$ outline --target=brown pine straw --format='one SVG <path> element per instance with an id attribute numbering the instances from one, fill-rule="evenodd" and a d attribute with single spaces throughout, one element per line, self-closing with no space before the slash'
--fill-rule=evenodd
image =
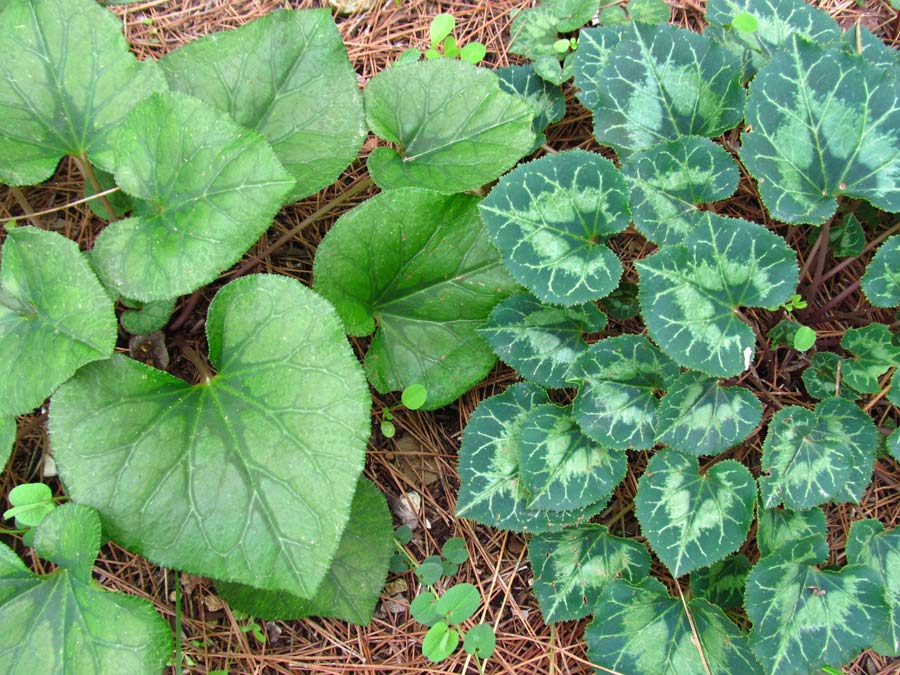
<path id="1" fill-rule="evenodd" d="M 516 381 L 515 373 L 501 365 L 456 403 L 433 413 L 401 412 L 396 415 L 397 437 L 385 440 L 377 431 L 378 411 L 399 401 L 397 395 L 375 396 L 375 426 L 365 473 L 390 499 L 413 490 L 423 495 L 420 523 L 410 548 L 419 560 L 437 552 L 449 536 L 463 536 L 472 558 L 448 584 L 467 581 L 479 588 L 485 603 L 475 617 L 497 629 L 497 650 L 486 666 L 489 673 L 583 675 L 595 672 L 586 655 L 583 621 L 544 625 L 533 593 L 524 537 L 453 518 L 457 490 L 456 455 L 465 423 L 478 403 Z M 146 598 L 174 625 L 174 584 L 182 583 L 185 673 L 204 674 L 220 668 L 234 675 L 317 673 L 323 675 L 476 673 L 475 664 L 461 651 L 442 663 L 433 665 L 420 654 L 425 627 L 413 621 L 404 607 L 419 591 L 413 574 L 404 575 L 409 588 L 393 597 L 399 611 L 379 609 L 370 626 L 362 628 L 325 618 L 266 623 L 266 644 L 241 629 L 243 622 L 217 600 L 212 582 L 159 568 L 111 543 L 102 549 L 94 571 L 102 586 Z M 362 86 L 408 47 L 427 48 L 429 21 L 437 13 L 450 12 L 457 18 L 456 35 L 464 41 L 479 40 L 488 47 L 488 65 L 501 66 L 518 60 L 507 55 L 509 11 L 537 4 L 528 0 L 484 1 L 376 0 L 371 11 L 339 18 L 339 25 Z M 329 213 L 318 213 L 329 202 L 366 179 L 365 156 L 375 145 L 370 137 L 361 156 L 330 189 L 282 210 L 273 226 L 240 263 L 207 288 L 181 300 L 175 315 L 180 326 L 179 341 L 168 335 L 173 372 L 193 382 L 198 374 L 178 349 L 205 351 L 203 328 L 207 306 L 218 287 L 241 271 L 287 274 L 309 284 L 315 247 L 336 217 L 376 191 L 370 187 Z M 807 226 L 791 227 L 771 223 L 748 176 L 744 176 L 734 199 L 709 206 L 710 210 L 767 224 L 797 249 L 802 269 L 800 293 L 811 292 L 810 317 L 845 289 L 851 289 L 841 303 L 819 316 L 817 349 L 838 350 L 843 331 L 875 321 L 892 324 L 891 312 L 871 308 L 855 285 L 875 249 L 871 247 L 859 258 L 837 262 L 815 243 L 819 231 Z M 233 28 L 280 8 L 322 7 L 324 2 L 260 0 L 154 0 L 113 7 L 138 58 L 157 57 L 207 33 Z M 873 480 L 860 505 L 826 505 L 832 564 L 845 564 L 844 548 L 850 523 L 861 518 L 877 518 L 891 528 L 900 520 L 900 470 L 892 459 L 877 460 Z M 810 356 L 774 347 L 736 381 L 750 388 L 765 403 L 766 421 L 782 406 L 812 404 L 799 379 Z M 0 191 L 0 218 L 53 209 L 82 198 L 84 181 L 73 162 L 63 161 L 52 180 L 38 187 Z M 16 452 L 0 482 L 2 495 L 19 483 L 42 480 L 47 441 L 45 410 L 21 418 Z M 847 28 L 858 21 L 895 47 L 900 45 L 900 19 L 887 0 L 826 0 L 817 3 Z M 616 534 L 642 540 L 632 503 L 650 452 L 629 452 L 629 472 L 599 519 Z M 591 119 L 567 85 L 568 117 L 548 131 L 547 151 L 579 147 L 601 152 L 591 135 Z M 103 225 L 85 204 L 33 218 L 89 248 Z M 632 262 L 653 252 L 653 246 L 631 230 L 610 242 L 625 264 L 627 278 L 638 279 Z M 865 652 L 843 671 L 849 675 L 900 674 L 900 661 Z M 703 3 L 696 0 L 674 0 L 673 20 L 696 31 L 703 28 Z M 727 454 L 758 472 L 763 434 L 758 432 Z M 881 392 L 862 403 L 883 429 L 900 420 Z M 751 308 L 745 313 L 763 335 L 785 315 Z M 652 570 L 676 596 L 684 591 L 655 558 Z M 52 567 L 12 540 L 31 568 L 44 573 Z M 612 322 L 606 334 L 642 331 L 640 321 Z M 755 561 L 758 557 L 752 533 L 742 551 Z M 739 135 L 733 131 L 721 139 L 726 148 L 735 149 Z M 884 235 L 894 224 L 886 216 L 872 236 Z M 284 244 L 277 240 L 294 228 L 300 232 Z M 747 618 L 738 612 L 732 616 L 744 626 Z M 365 340 L 356 345 L 362 355 Z"/>

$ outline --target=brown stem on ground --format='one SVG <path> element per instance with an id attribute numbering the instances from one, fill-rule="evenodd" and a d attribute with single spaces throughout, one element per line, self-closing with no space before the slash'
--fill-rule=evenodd
<path id="1" fill-rule="evenodd" d="M 78 156 L 71 156 L 82 175 L 89 183 L 106 211 L 110 222 L 117 220 L 116 213 L 103 190 L 97 178 L 92 166 L 88 160 L 86 154 L 84 153 Z"/>

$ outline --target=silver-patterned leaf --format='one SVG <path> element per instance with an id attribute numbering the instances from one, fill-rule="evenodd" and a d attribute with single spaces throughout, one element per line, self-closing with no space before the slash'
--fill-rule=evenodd
<path id="1" fill-rule="evenodd" d="M 894 307 L 900 304 L 900 235 L 894 235 L 886 240 L 879 248 L 868 265 L 861 281 L 862 288 L 869 302 L 873 305 L 880 307 Z"/>
<path id="2" fill-rule="evenodd" d="M 623 37 L 625 30 L 622 26 L 601 26 L 580 31 L 578 47 L 575 58 L 575 84 L 577 88 L 577 96 L 586 109 L 592 110 L 598 105 L 600 92 L 599 79 L 604 70 L 609 57 L 615 47 Z"/>
<path id="3" fill-rule="evenodd" d="M 846 552 L 848 563 L 865 565 L 874 570 L 880 578 L 886 603 L 890 611 L 889 620 L 882 624 L 871 626 L 875 633 L 872 643 L 873 650 L 884 656 L 900 656 L 900 530 L 895 528 L 885 531 L 884 525 L 880 521 L 872 519 L 853 521 L 847 540 Z"/>
<path id="4" fill-rule="evenodd" d="M 746 579 L 751 566 L 749 559 L 744 554 L 734 554 L 708 567 L 694 571 L 690 577 L 690 587 L 694 596 L 705 599 L 712 604 L 724 609 L 735 609 L 743 607 L 744 592 L 746 584 Z"/>
<path id="5" fill-rule="evenodd" d="M 841 376 L 844 383 L 853 389 L 865 394 L 878 394 L 881 390 L 880 378 L 891 368 L 900 365 L 900 347 L 893 343 L 894 336 L 886 325 L 879 323 L 872 323 L 860 328 L 847 328 L 841 341 L 841 347 L 851 353 L 852 357 L 843 360 Z"/>
<path id="6" fill-rule="evenodd" d="M 761 556 L 765 557 L 777 551 L 795 541 L 811 536 L 818 536 L 824 539 L 827 535 L 827 525 L 824 512 L 819 508 L 814 508 L 801 511 L 796 511 L 780 508 L 764 508 L 759 504 L 757 515 L 757 543 Z"/>
<path id="7" fill-rule="evenodd" d="M 495 73 L 499 79 L 501 89 L 520 98 L 534 109 L 535 114 L 532 126 L 536 139 L 531 151 L 536 150 L 546 142 L 545 130 L 547 126 L 561 120 L 565 114 L 565 97 L 560 87 L 552 85 L 537 75 L 532 65 L 514 65 L 496 69 Z"/>
<path id="8" fill-rule="evenodd" d="M 625 229 L 630 221 L 627 186 L 621 174 L 610 161 L 594 153 L 576 149 L 544 157 L 520 166 L 502 178 L 480 205 L 479 209 L 487 230 L 513 276 L 544 302 L 572 305 L 602 298 L 616 288 L 622 273 L 622 266 L 616 254 L 604 244 L 609 238 Z"/>
<path id="9" fill-rule="evenodd" d="M 807 392 L 811 397 L 822 400 L 838 395 L 849 400 L 855 400 L 862 398 L 863 394 L 843 381 L 841 375 L 844 360 L 836 353 L 824 351 L 815 353 L 810 360 L 810 365 L 802 372 L 802 379 Z"/>

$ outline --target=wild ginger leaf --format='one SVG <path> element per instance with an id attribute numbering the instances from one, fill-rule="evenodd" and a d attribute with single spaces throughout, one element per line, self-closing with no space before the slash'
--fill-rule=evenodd
<path id="1" fill-rule="evenodd" d="M 720 386 L 717 380 L 694 371 L 690 371 L 681 375 L 670 385 L 657 410 L 656 441 L 667 445 L 681 452 L 698 456 L 721 453 L 746 439 L 762 419 L 762 404 L 747 388 L 737 386 L 731 387 Z"/>
<path id="2" fill-rule="evenodd" d="M 737 550 L 745 540 L 753 519 L 757 493 L 755 481 L 747 468 L 735 460 L 722 460 L 700 475 L 697 459 L 664 449 L 654 455 L 639 482 L 635 505 L 642 532 L 659 558 L 676 578 L 702 567 L 711 565 Z"/>
<path id="3" fill-rule="evenodd" d="M 721 609 L 701 599 L 692 599 L 687 602 L 700 643 L 695 643 L 690 622 L 680 599 L 669 597 L 664 586 L 653 577 L 632 583 L 620 580 L 611 581 L 605 588 L 594 609 L 595 618 L 585 629 L 589 660 L 615 672 L 633 675 L 705 675 L 709 672 L 748 675 L 762 675 L 762 671 L 750 651 L 747 639 Z"/>
<path id="4" fill-rule="evenodd" d="M 383 189 L 414 186 L 451 194 L 478 188 L 494 179 L 530 150 L 534 142 L 532 126 L 535 111 L 519 98 L 503 91 L 496 76 L 489 71 L 459 60 L 437 59 L 429 61 L 396 64 L 372 78 L 364 91 L 367 125 L 379 138 L 399 146 L 397 150 L 385 147 L 378 148 L 369 155 L 367 165 L 374 181 Z"/>
<path id="5" fill-rule="evenodd" d="M 298 181 L 285 200 L 294 201 L 312 194 L 332 183 L 355 158 L 367 134 L 362 99 L 356 75 L 330 11 L 326 9 L 276 11 L 233 30 L 214 34 L 187 44 L 164 56 L 160 62 L 172 89 L 193 95 L 228 113 L 239 125 L 256 130 L 268 140 L 282 165 Z"/>
<path id="6" fill-rule="evenodd" d="M 752 361 L 756 338 L 750 327 L 734 311 L 742 306 L 771 307 L 785 302 L 796 289 L 799 273 L 795 254 L 781 237 L 754 223 L 706 213 L 683 244 L 665 247 L 655 254 L 636 263 L 641 279 L 639 296 L 643 315 L 650 335 L 662 349 L 680 365 L 718 377 L 731 377 L 746 370 Z"/>
<path id="7" fill-rule="evenodd" d="M 428 190 L 405 188 L 382 193 L 348 212 L 337 221 L 317 249 L 314 270 L 315 288 L 333 302 L 349 335 L 367 335 L 378 329 L 366 355 L 366 371 L 372 384 L 382 393 L 403 389 L 412 384 L 423 384 L 427 389 L 426 410 L 449 404 L 485 376 L 497 359 L 477 332 L 496 304 L 518 288 L 503 267 L 496 249 L 491 245 L 477 212 L 478 198 L 468 195 L 442 195 Z"/>
<path id="8" fill-rule="evenodd" d="M 282 168 L 269 145 L 259 134 L 237 125 L 225 114 L 200 101 L 177 92 L 151 96 L 134 108 L 115 134 L 117 150 L 116 182 L 135 199 L 134 216 L 108 225 L 95 242 L 92 260 L 102 281 L 126 297 L 145 302 L 164 300 L 186 294 L 209 282 L 238 259 L 269 226 L 275 213 L 295 182 Z"/>
<path id="9" fill-rule="evenodd" d="M 580 426 L 588 436 L 614 448 L 644 449 L 653 446 L 658 404 L 656 394 L 678 376 L 678 367 L 641 335 L 621 335 L 594 343 L 570 371 L 571 379 L 583 382 L 573 405 L 575 416 Z"/>
<path id="10" fill-rule="evenodd" d="M 154 610 L 150 603 L 136 597 L 102 590 L 91 577 L 91 570 L 100 545 L 100 522 L 94 510 L 79 504 L 66 504 L 47 517 L 36 532 L 35 545 L 39 554 L 60 566 L 54 573 L 42 577 L 32 574 L 5 544 L 0 544 L 0 577 L 4 591 L 0 593 L 0 671 L 13 675 L 80 673 L 84 675 L 114 675 L 118 673 L 160 673 L 173 650 L 170 627 Z"/>
<path id="11" fill-rule="evenodd" d="M 870 417 L 849 401 L 841 398 L 830 398 L 819 403 L 813 411 L 797 406 L 782 408 L 771 420 L 763 447 L 762 474 L 759 479 L 763 504 L 767 509 L 782 503 L 788 508 L 802 510 L 832 501 L 858 503 L 871 478 L 878 433 Z"/>
<path id="12" fill-rule="evenodd" d="M 55 395 L 49 420 L 60 474 L 73 500 L 96 507 L 111 538 L 159 564 L 201 575 L 312 597 L 330 568 L 349 513 L 370 430 L 370 396 L 364 376 L 332 307 L 309 289 L 286 277 L 251 275 L 232 282 L 219 291 L 209 308 L 207 327 L 210 361 L 218 372 L 195 386 L 120 355 L 82 370 Z"/>
<path id="13" fill-rule="evenodd" d="M 742 119 L 745 95 L 740 82 L 741 66 L 738 58 L 705 36 L 671 25 L 650 25 L 633 22 L 624 28 L 623 35 L 605 59 L 605 66 L 600 73 L 577 67 L 581 81 L 576 83 L 582 90 L 581 99 L 594 115 L 594 136 L 601 144 L 613 147 L 622 159 L 635 152 L 646 149 L 657 143 L 691 135 L 713 137 L 733 127 Z M 576 55 L 576 63 L 582 59 L 580 48 Z M 595 61 L 596 53 L 587 57 Z"/>
<path id="14" fill-rule="evenodd" d="M 697 137 L 684 137 L 674 141 L 660 143 L 630 157 L 621 169 L 631 185 L 630 195 L 631 209 L 636 228 L 650 240 L 663 245 L 680 243 L 701 219 L 701 212 L 695 207 L 701 203 L 717 201 L 731 196 L 737 187 L 739 176 L 738 166 L 725 150 L 708 139 Z"/>
<path id="15" fill-rule="evenodd" d="M 478 208 L 488 232 L 513 276 L 544 302 L 566 305 L 579 304 L 605 296 L 617 287 L 623 268 L 617 256 L 605 243 L 609 238 L 625 229 L 629 222 L 628 191 L 623 177 L 611 162 L 597 154 L 575 149 L 552 155 L 521 165 L 503 177 Z"/>
<path id="16" fill-rule="evenodd" d="M 875 634 L 872 644 L 874 651 L 884 656 L 900 656 L 900 563 L 900 531 L 895 528 L 885 531 L 883 524 L 873 518 L 853 522 L 847 540 L 846 552 L 848 563 L 866 565 L 876 572 L 881 582 L 885 601 L 890 611 L 889 620 L 880 624 L 873 624 L 871 628 Z"/>
<path id="17" fill-rule="evenodd" d="M 589 349 L 583 338 L 586 333 L 600 332 L 607 324 L 606 317 L 593 302 L 571 307 L 559 307 L 543 304 L 527 292 L 508 298 L 495 307 L 484 326 L 478 332 L 490 345 L 499 358 L 512 367 L 524 378 L 545 387 L 558 388 L 567 386 L 567 375 L 574 362 Z"/>
<path id="18" fill-rule="evenodd" d="M 8 418 L 0 418 L 0 471 L 4 470 L 13 450 L 16 437 L 16 421 L 13 416 Z"/>
<path id="19" fill-rule="evenodd" d="M 869 263 L 861 282 L 862 288 L 869 302 L 873 305 L 880 307 L 893 307 L 900 304 L 900 235 L 894 235 L 886 240 L 879 248 Z"/>
<path id="20" fill-rule="evenodd" d="M 835 213 L 838 196 L 864 199 L 881 209 L 894 212 L 900 211 L 900 79 L 892 72 L 873 65 L 864 56 L 848 53 L 838 45 L 826 50 L 795 37 L 758 74 L 751 84 L 746 113 L 748 128 L 742 135 L 741 160 L 758 182 L 761 196 L 771 216 L 784 222 L 820 225 Z"/>
<path id="21" fill-rule="evenodd" d="M 0 10 L 0 181 L 13 185 L 31 185 L 50 178 L 63 155 L 87 155 L 92 162 L 112 171 L 114 142 L 110 136 L 134 105 L 153 92 L 166 90 L 166 83 L 155 61 L 140 62 L 135 58 L 122 34 L 122 24 L 118 18 L 92 0 L 9 0 Z"/>
<path id="22" fill-rule="evenodd" d="M 332 617 L 358 625 L 365 625 L 369 623 L 386 580 L 389 561 L 394 550 L 392 538 L 393 529 L 390 511 L 384 496 L 373 483 L 361 477 L 353 498 L 349 520 L 341 535 L 340 543 L 329 571 L 321 583 L 313 598 L 305 599 L 281 590 L 266 590 L 243 584 L 220 582 L 216 586 L 223 599 L 232 607 L 264 620 L 297 619 L 309 616 Z"/>
<path id="23" fill-rule="evenodd" d="M 891 368 L 900 365 L 900 348 L 893 343 L 894 336 L 886 325 L 878 323 L 872 323 L 860 328 L 850 328 L 846 330 L 841 341 L 841 347 L 852 353 L 854 357 L 842 360 L 842 377 L 845 384 L 864 394 L 877 394 L 882 390 L 878 379 Z"/>
<path id="24" fill-rule="evenodd" d="M 690 577 L 690 587 L 694 596 L 703 599 L 723 609 L 735 609 L 743 607 L 744 593 L 747 576 L 751 566 L 748 558 L 742 554 L 737 554 L 728 557 L 708 567 L 694 571 Z"/>
<path id="25" fill-rule="evenodd" d="M 532 124 L 532 129 L 537 137 L 531 151 L 536 150 L 547 141 L 544 132 L 547 126 L 561 120 L 565 114 L 565 97 L 560 87 L 552 85 L 538 76 L 531 65 L 515 65 L 499 68 L 494 71 L 499 79 L 501 89 L 506 92 L 517 96 L 533 108 L 535 114 Z"/>
<path id="26" fill-rule="evenodd" d="M 17 227 L 8 230 L 3 246 L 0 272 L 0 418 L 26 413 L 38 406 L 61 384 L 70 378 L 84 364 L 111 356 L 117 338 L 116 323 L 113 304 L 75 243 L 59 234 L 30 227 Z"/>
<path id="27" fill-rule="evenodd" d="M 810 673 L 820 666 L 847 662 L 870 644 L 873 627 L 886 625 L 888 612 L 878 574 L 864 565 L 849 565 L 838 571 L 823 571 L 816 567 L 828 557 L 828 544 L 817 536 L 796 541 L 760 561 L 750 572 L 747 585 L 745 608 L 753 623 L 750 639 L 752 650 L 769 675 L 791 675 Z"/>
<path id="28" fill-rule="evenodd" d="M 599 502 L 605 502 L 625 476 L 627 465 L 627 458 L 624 452 L 607 448 L 584 435 L 575 420 L 571 407 L 562 408 L 551 403 L 538 406 L 527 412 L 518 433 L 518 443 L 520 455 L 520 477 L 530 496 L 527 507 L 535 510 L 564 511 L 583 508 Z"/>
<path id="29" fill-rule="evenodd" d="M 765 557 L 774 553 L 795 541 L 811 536 L 817 536 L 825 539 L 827 535 L 827 526 L 824 512 L 819 508 L 797 511 L 779 508 L 763 508 L 760 504 L 757 515 L 757 544 L 761 555 Z"/>
<path id="30" fill-rule="evenodd" d="M 540 605 L 543 618 L 546 623 L 579 619 L 591 613 L 596 602 L 608 583 L 620 578 L 630 581 L 637 581 L 649 573 L 650 557 L 645 547 L 636 541 L 610 535 L 605 525 L 586 524 L 581 526 L 566 529 L 560 532 L 534 535 L 529 541 L 528 552 L 534 575 L 534 592 Z"/>

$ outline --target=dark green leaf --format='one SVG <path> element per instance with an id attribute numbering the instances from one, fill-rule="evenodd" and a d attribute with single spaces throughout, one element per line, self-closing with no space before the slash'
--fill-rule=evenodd
<path id="1" fill-rule="evenodd" d="M 542 0 L 541 6 L 551 11 L 558 20 L 557 28 L 559 32 L 564 33 L 577 30 L 590 21 L 597 11 L 600 0 Z"/>
<path id="2" fill-rule="evenodd" d="M 829 244 L 832 248 L 832 252 L 835 257 L 855 257 L 862 254 L 865 246 L 865 234 L 858 218 L 852 213 L 848 213 L 840 224 L 833 224 L 829 233 Z"/>
<path id="3" fill-rule="evenodd" d="M 492 626 L 485 624 L 477 624 L 468 630 L 465 636 L 464 643 L 464 649 L 466 653 L 483 659 L 488 659 L 493 655 L 496 643 L 496 637 Z"/>
<path id="4" fill-rule="evenodd" d="M 148 334 L 161 329 L 169 322 L 175 307 L 176 298 L 146 303 L 135 303 L 137 307 L 123 312 L 120 319 L 123 327 L 130 333 L 135 335 Z"/>
<path id="5" fill-rule="evenodd" d="M 440 621 L 432 626 L 427 632 L 423 640 L 422 647 L 423 654 L 432 662 L 441 662 L 450 656 L 459 644 L 459 633 L 455 630 L 448 627 L 447 623 Z"/>
<path id="6" fill-rule="evenodd" d="M 875 65 L 889 69 L 896 68 L 900 63 L 900 52 L 896 49 L 889 46 L 881 39 L 857 22 L 844 32 L 842 38 L 850 51 L 862 54 L 866 58 Z M 894 7 L 894 9 L 900 9 L 900 7 Z"/>
<path id="7" fill-rule="evenodd" d="M 498 68 L 495 72 L 499 79 L 501 89 L 506 92 L 517 96 L 533 108 L 535 114 L 532 125 L 536 138 L 533 151 L 546 142 L 544 131 L 548 125 L 559 121 L 565 116 L 565 98 L 560 87 L 552 85 L 538 76 L 531 65 L 519 65 Z"/>
<path id="8" fill-rule="evenodd" d="M 460 537 L 451 537 L 443 544 L 441 552 L 442 556 L 450 562 L 456 564 L 464 564 L 469 558 L 469 554 L 466 545 L 465 540 Z"/>
<path id="9" fill-rule="evenodd" d="M 819 508 L 814 508 L 802 511 L 795 511 L 779 508 L 763 508 L 759 506 L 757 516 L 757 544 L 761 555 L 765 557 L 780 550 L 795 541 L 812 536 L 817 536 L 825 540 L 827 533 L 825 513 Z"/>
<path id="10" fill-rule="evenodd" d="M 468 195 L 446 196 L 422 189 L 407 188 L 380 193 L 341 217 L 318 247 L 314 267 L 315 288 L 334 303 L 348 334 L 366 335 L 378 329 L 366 355 L 366 371 L 372 384 L 382 393 L 403 389 L 412 384 L 424 385 L 428 394 L 423 409 L 433 409 L 452 402 L 487 374 L 497 359 L 477 332 L 496 304 L 517 288 L 489 240 L 477 212 L 478 198 Z"/>
<path id="11" fill-rule="evenodd" d="M 394 534 L 395 537 L 401 545 L 409 544 L 412 539 L 412 532 L 411 528 L 407 525 L 400 525 L 396 530 Z"/>
<path id="12" fill-rule="evenodd" d="M 886 240 L 879 248 L 868 265 L 861 281 L 862 289 L 870 303 L 879 307 L 894 307 L 900 304 L 900 235 L 894 235 Z"/>
<path id="13" fill-rule="evenodd" d="M 736 609 L 743 606 L 744 594 L 747 575 L 751 566 L 748 558 L 742 554 L 735 554 L 706 568 L 694 571 L 690 578 L 691 589 L 694 595 L 724 609 Z"/>
<path id="14" fill-rule="evenodd" d="M 891 457 L 900 462 L 900 429 L 896 429 L 886 438 L 886 443 L 887 449 Z"/>
<path id="15" fill-rule="evenodd" d="M 802 377 L 807 393 L 814 398 L 824 399 L 839 395 L 850 400 L 856 400 L 862 397 L 861 393 L 844 382 L 839 378 L 843 364 L 843 359 L 838 355 L 832 352 L 819 352 L 813 355 L 809 366 L 802 372 Z"/>
<path id="16" fill-rule="evenodd" d="M 650 24 L 663 24 L 668 23 L 671 15 L 671 9 L 668 3 L 664 0 L 630 0 L 627 5 L 627 10 L 630 18 L 634 21 Z"/>
<path id="17" fill-rule="evenodd" d="M 11 417 L 9 418 L 0 418 L 0 472 L 3 472 L 9 459 L 12 454 L 16 438 L 16 419 Z"/>
<path id="18" fill-rule="evenodd" d="M 878 379 L 891 368 L 900 365 L 900 347 L 893 344 L 893 335 L 886 325 L 878 323 L 872 323 L 861 328 L 850 328 L 846 330 L 841 341 L 841 347 L 852 353 L 853 357 L 842 361 L 842 377 L 845 384 L 855 390 L 867 394 L 877 394 L 882 390 Z"/>
<path id="19" fill-rule="evenodd" d="M 430 586 L 437 582 L 443 575 L 443 562 L 439 556 L 430 556 L 415 568 L 415 573 L 422 585 Z"/>
<path id="20" fill-rule="evenodd" d="M 469 583 L 461 583 L 450 587 L 438 598 L 434 605 L 434 609 L 449 624 L 458 624 L 464 622 L 474 614 L 481 602 L 481 597 L 475 586 Z"/>
<path id="21" fill-rule="evenodd" d="M 616 290 L 602 300 L 602 304 L 611 318 L 620 321 L 624 321 L 636 317 L 640 312 L 640 305 L 638 299 L 638 284 L 623 280 Z"/>
<path id="22" fill-rule="evenodd" d="M 599 105 L 601 91 L 600 78 L 607 64 L 609 56 L 625 35 L 625 29 L 619 25 L 611 25 L 582 30 L 579 35 L 579 44 L 574 66 L 575 70 L 575 84 L 577 88 L 577 96 L 586 109 L 593 110 Z M 609 9 L 616 9 L 622 15 L 622 24 L 627 23 L 624 13 L 619 7 L 605 9 L 601 14 L 602 18 Z M 603 23 L 609 23 L 604 19 Z"/>
<path id="23" fill-rule="evenodd" d="M 847 541 L 846 551 L 848 563 L 865 565 L 874 570 L 880 579 L 886 603 L 890 611 L 889 621 L 872 625 L 875 635 L 872 641 L 872 647 L 878 653 L 885 656 L 900 656 L 900 567 L 897 563 L 900 558 L 900 531 L 895 528 L 885 531 L 883 524 L 877 520 L 867 519 L 852 523 Z"/>

